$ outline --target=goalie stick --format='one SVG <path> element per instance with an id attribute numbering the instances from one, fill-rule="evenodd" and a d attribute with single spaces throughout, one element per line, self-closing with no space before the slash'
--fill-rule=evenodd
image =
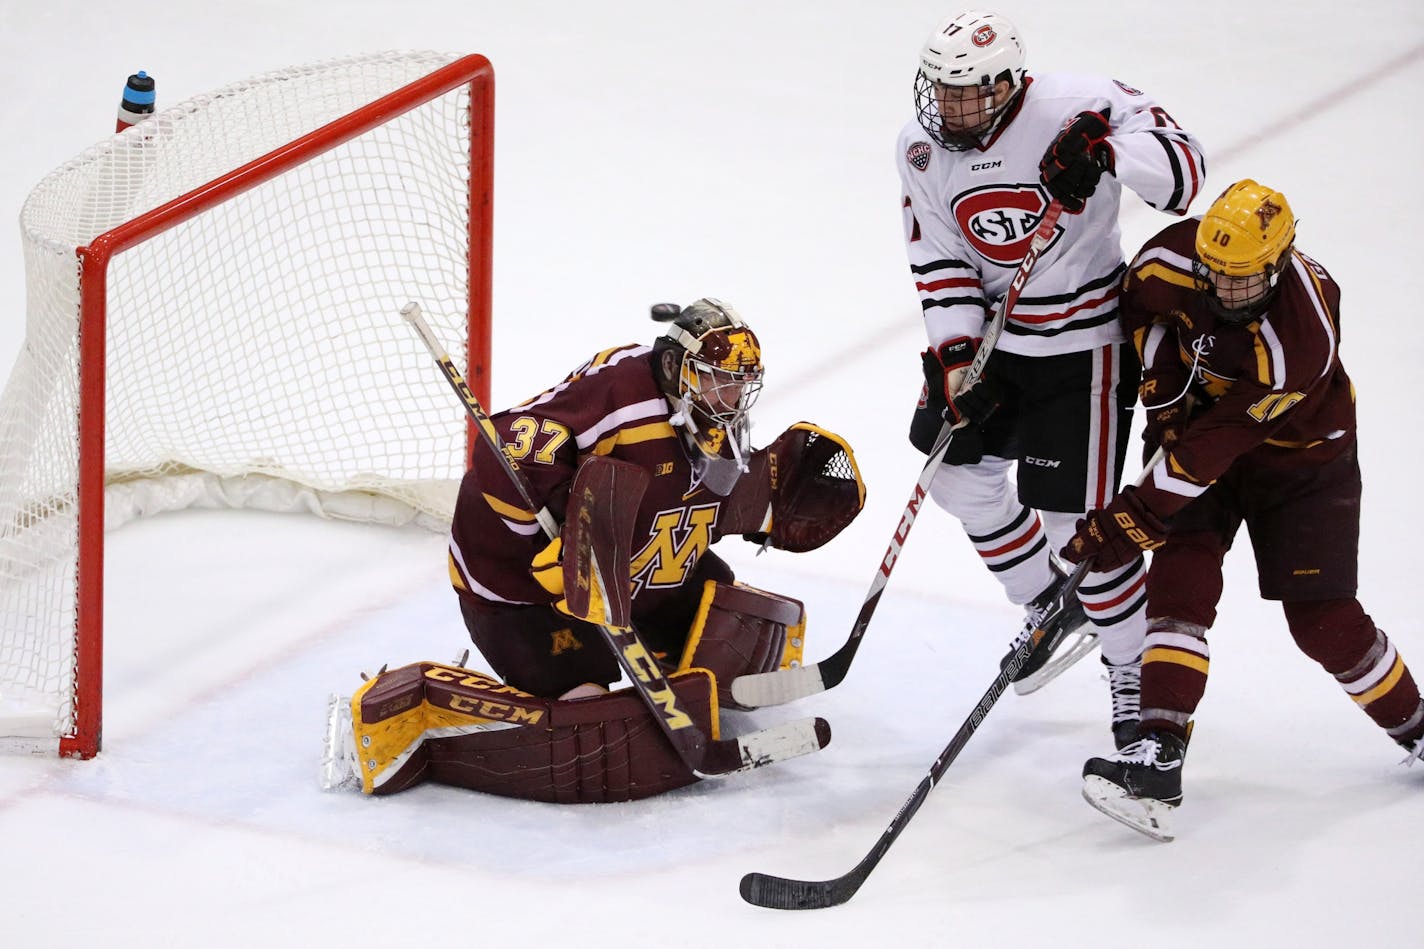
<path id="1" fill-rule="evenodd" d="M 740 880 L 740 894 L 745 901 L 766 908 L 790 910 L 823 908 L 843 904 L 853 897 L 905 828 L 1004 692 L 1048 629 L 1066 609 L 1092 565 L 1092 557 L 1078 564 L 1060 587 L 1049 610 L 1032 634 L 1017 649 L 992 682 L 975 707 L 870 851 L 852 870 L 836 878 L 820 881 L 795 880 L 757 872 L 748 873 Z M 1136 483 L 1140 485 L 1164 454 L 1160 447 L 1145 466 Z"/>
<path id="2" fill-rule="evenodd" d="M 857 651 L 939 466 L 957 429 L 968 423 L 952 424 L 946 420 L 940 431 L 874 576 L 847 640 L 835 653 L 819 662 L 791 669 L 744 675 L 733 680 L 730 687 L 734 700 L 749 708 L 780 704 L 833 688 L 843 680 Z M 966 373 L 965 388 L 979 379 L 1029 276 L 1039 257 L 1050 241 L 1063 209 L 1061 203 L 1054 199 L 1050 204 L 1033 235 L 1030 245 L 985 333 L 979 348 Z"/>
<path id="3" fill-rule="evenodd" d="M 713 777 L 747 770 L 820 750 L 830 741 L 830 725 L 822 718 L 806 718 L 773 726 L 732 739 L 710 739 L 677 705 L 672 687 L 635 630 L 596 624 L 633 686 L 684 763 L 698 777 Z M 546 507 L 536 506 L 516 461 L 508 455 L 494 424 L 425 320 L 417 303 L 410 302 L 401 309 L 401 315 L 417 332 L 475 422 L 484 441 L 494 451 L 504 471 L 550 540 L 560 535 L 559 525 Z M 605 601 L 609 602 L 602 575 L 595 564 L 590 573 Z"/>

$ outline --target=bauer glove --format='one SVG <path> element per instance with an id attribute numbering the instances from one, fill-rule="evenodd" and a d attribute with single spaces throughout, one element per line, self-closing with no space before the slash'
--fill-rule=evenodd
<path id="1" fill-rule="evenodd" d="M 1178 444 L 1189 418 L 1194 399 L 1187 391 L 1188 385 L 1186 378 L 1177 372 L 1146 372 L 1143 377 L 1139 390 L 1139 399 L 1144 409 L 1145 423 L 1143 434 L 1146 453 L 1150 455 L 1158 446 L 1169 452 Z"/>
<path id="2" fill-rule="evenodd" d="M 1093 570 L 1100 572 L 1119 568 L 1133 562 L 1144 553 L 1158 548 L 1164 543 L 1167 529 L 1160 519 L 1143 505 L 1132 486 L 1123 488 L 1105 509 L 1095 510 L 1077 522 L 1077 532 L 1060 553 L 1062 558 L 1075 565 L 1091 557 Z"/>
<path id="3" fill-rule="evenodd" d="M 1107 110 L 1101 113 L 1086 111 L 1079 114 L 1051 143 L 1040 162 L 1040 178 L 1047 190 L 1070 213 L 1082 212 L 1086 199 L 1093 194 L 1103 172 L 1113 173 L 1114 155 L 1109 139 L 1111 132 Z"/>

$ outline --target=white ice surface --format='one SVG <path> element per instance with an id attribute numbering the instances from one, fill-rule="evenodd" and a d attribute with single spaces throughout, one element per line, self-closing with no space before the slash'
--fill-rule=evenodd
<path id="1" fill-rule="evenodd" d="M 0 946 L 32 947 L 426 945 L 944 946 L 1402 946 L 1420 943 L 1418 903 L 1424 868 L 1424 777 L 1291 642 L 1277 607 L 1258 601 L 1247 547 L 1233 554 L 1173 844 L 1155 844 L 1098 815 L 1078 798 L 1081 760 L 1106 749 L 1107 689 L 1090 661 L 1033 697 L 1005 696 L 857 898 L 838 910 L 783 915 L 742 904 L 736 881 L 750 869 L 816 879 L 842 874 L 869 848 L 987 686 L 1016 619 L 954 525 L 931 509 L 917 525 L 847 682 L 826 695 L 736 719 L 741 729 L 812 713 L 831 720 L 835 740 L 819 755 L 638 804 L 558 808 L 428 786 L 380 800 L 316 790 L 324 697 L 384 663 L 452 658 L 468 645 L 445 580 L 441 537 L 274 515 L 190 512 L 129 526 L 109 537 L 104 753 L 92 762 L 0 757 Z M 0 0 L 0 44 L 9 139 L 0 214 L 10 221 L 41 176 L 109 131 L 125 75 L 141 67 L 156 75 L 162 105 L 286 64 L 392 47 L 484 52 L 498 71 L 495 405 L 526 397 L 608 344 L 652 338 L 646 305 L 710 294 L 733 301 L 759 331 L 770 368 L 757 441 L 807 417 L 850 437 L 871 489 L 865 515 L 828 549 L 799 557 L 723 544 L 746 579 L 807 601 L 812 659 L 842 642 L 920 466 L 903 437 L 923 334 L 903 260 L 893 138 L 909 114 L 917 44 L 950 6 L 927 2 L 369 2 L 186 2 L 111 9 L 74 0 Z M 1300 243 L 1344 284 L 1344 357 L 1359 389 L 1365 491 L 1360 599 L 1422 670 L 1424 635 L 1418 609 L 1417 369 L 1424 346 L 1418 240 L 1424 9 L 1411 0 L 1073 4 L 1022 1 L 1002 8 L 1026 33 L 1032 69 L 1104 73 L 1150 91 L 1209 148 L 1208 199 L 1237 177 L 1255 176 L 1286 192 L 1300 220 Z M 0 230 L 0 366 L 9 366 L 23 341 L 23 269 L 14 225 Z M 1128 252 L 1168 221 L 1129 196 L 1123 221 Z"/>

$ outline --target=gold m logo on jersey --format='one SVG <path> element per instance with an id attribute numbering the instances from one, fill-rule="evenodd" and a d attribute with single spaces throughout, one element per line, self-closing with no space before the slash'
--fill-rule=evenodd
<path id="1" fill-rule="evenodd" d="M 675 587 L 683 583 L 699 559 L 712 546 L 711 530 L 717 519 L 719 503 L 662 511 L 655 517 L 650 532 L 650 540 L 631 558 L 630 569 L 634 596 L 644 586 L 652 588 Z"/>
<path id="2" fill-rule="evenodd" d="M 567 651 L 582 649 L 583 645 L 570 628 L 563 628 L 552 632 L 551 639 L 550 656 L 557 656 Z"/>

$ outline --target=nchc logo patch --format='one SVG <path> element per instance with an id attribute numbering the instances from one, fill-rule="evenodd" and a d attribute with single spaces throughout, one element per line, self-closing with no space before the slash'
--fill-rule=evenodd
<path id="1" fill-rule="evenodd" d="M 919 171 L 924 172 L 928 165 L 933 150 L 928 142 L 920 141 L 911 144 L 907 151 L 906 160 Z"/>

